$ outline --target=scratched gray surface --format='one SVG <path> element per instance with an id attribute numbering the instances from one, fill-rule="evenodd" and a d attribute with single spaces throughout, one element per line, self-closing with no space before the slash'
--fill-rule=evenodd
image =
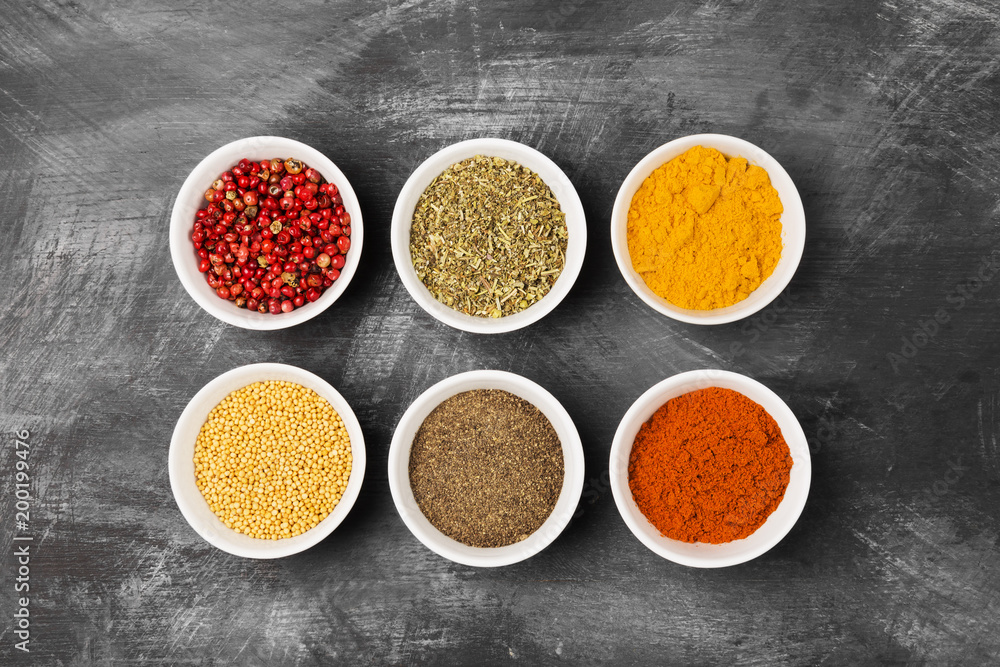
<path id="1" fill-rule="evenodd" d="M 2 231 L 0 470 L 2 609 L 0 664 L 81 664 L 581 664 L 987 662 L 1000 655 L 1000 463 L 997 365 L 1000 279 L 973 280 L 1000 242 L 999 102 L 1000 8 L 986 1 L 924 0 L 839 4 L 824 0 L 515 4 L 394 0 L 386 4 L 297 2 L 293 7 L 191 3 L 171 9 L 140 9 L 123 2 L 0 2 L 0 223 Z M 719 571 L 688 570 L 655 557 L 626 530 L 606 486 L 607 455 L 617 422 L 636 396 L 665 376 L 700 367 L 722 367 L 759 379 L 788 401 L 810 438 L 814 457 L 813 488 L 802 519 L 781 544 L 755 562 Z M 395 513 L 386 479 L 386 455 L 394 424 L 421 390 L 451 374 L 477 368 L 507 369 L 536 380 L 562 400 L 582 433 L 588 468 L 582 514 L 550 548 L 525 563 L 485 572 L 445 562 L 418 544 Z M 273 562 L 246 561 L 215 550 L 192 533 L 172 501 L 165 464 L 170 432 L 184 405 L 205 382 L 233 367 L 258 360 L 299 364 L 332 382 L 354 406 L 366 434 L 370 468 L 357 507 L 332 537 L 306 553 Z M 581 193 L 592 239 L 582 274 L 567 301 L 535 327 L 496 337 L 463 334 L 432 321 L 409 299 L 393 269 L 387 241 L 391 207 L 407 175 L 427 156 L 451 142 L 479 136 L 504 136 L 539 148 L 565 170 Z M 168 216 L 177 187 L 205 153 L 234 139 L 261 133 L 297 138 L 322 150 L 344 170 L 359 194 L 367 223 L 363 265 L 345 296 L 323 316 L 285 332 L 249 332 L 215 322 L 186 295 L 173 272 L 167 249 Z M 677 136 L 707 131 L 737 135 L 758 144 L 784 164 L 801 191 L 809 224 L 805 256 L 784 303 L 746 322 L 709 328 L 679 324 L 655 314 L 628 291 L 610 256 L 608 221 L 617 186 L 645 152 Z M 31 655 L 13 650 L 13 431 L 30 429 L 32 478 Z"/>

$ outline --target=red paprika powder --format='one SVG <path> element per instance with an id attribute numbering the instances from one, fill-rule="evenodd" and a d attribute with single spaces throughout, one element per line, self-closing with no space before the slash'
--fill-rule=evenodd
<path id="1" fill-rule="evenodd" d="M 728 389 L 713 387 L 688 393 L 668 401 L 640 428 L 632 447 L 629 464 L 629 485 L 639 509 L 664 536 L 686 542 L 723 543 L 747 537 L 760 527 L 779 504 L 788 484 L 792 461 L 789 449 L 775 420 L 760 405 L 738 392 Z"/>

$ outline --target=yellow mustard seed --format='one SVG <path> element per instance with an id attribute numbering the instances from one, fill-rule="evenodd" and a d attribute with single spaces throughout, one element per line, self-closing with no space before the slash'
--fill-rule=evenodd
<path id="1" fill-rule="evenodd" d="M 196 440 L 194 457 L 196 484 L 212 510 L 228 527 L 255 538 L 275 540 L 297 536 L 315 526 L 333 511 L 345 491 L 351 472 L 352 457 L 349 437 L 340 417 L 328 402 L 312 390 L 291 382 L 267 381 L 258 382 L 230 393 L 211 411 Z"/>

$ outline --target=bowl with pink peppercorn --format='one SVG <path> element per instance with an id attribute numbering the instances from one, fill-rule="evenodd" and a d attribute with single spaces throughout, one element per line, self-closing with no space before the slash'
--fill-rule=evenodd
<path id="1" fill-rule="evenodd" d="M 218 319 L 238 327 L 257 330 L 271 330 L 291 327 L 319 315 L 342 295 L 358 268 L 363 242 L 362 216 L 358 200 L 346 176 L 328 157 L 306 144 L 282 137 L 262 136 L 239 139 L 212 152 L 193 169 L 179 190 L 171 215 L 169 242 L 172 261 L 180 281 L 197 304 Z"/>

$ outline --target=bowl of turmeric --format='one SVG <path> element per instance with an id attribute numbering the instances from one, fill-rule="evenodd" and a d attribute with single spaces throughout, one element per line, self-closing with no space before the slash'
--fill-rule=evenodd
<path id="1" fill-rule="evenodd" d="M 726 135 L 706 134 L 683 137 L 669 142 L 652 151 L 634 167 L 621 186 L 613 208 L 611 230 L 613 253 L 626 283 L 649 306 L 668 317 L 694 324 L 724 324 L 742 319 L 769 305 L 785 289 L 798 267 L 805 244 L 805 217 L 801 199 L 789 175 L 773 157 L 750 142 Z"/>
<path id="2" fill-rule="evenodd" d="M 686 566 L 709 568 L 731 566 L 756 558 L 779 543 L 795 524 L 804 507 L 811 482 L 811 460 L 806 437 L 794 414 L 774 392 L 755 380 L 739 374 L 717 370 L 697 370 L 673 376 L 652 387 L 633 404 L 621 421 L 612 444 L 609 473 L 616 506 L 629 529 L 644 545 L 663 558 Z"/>

